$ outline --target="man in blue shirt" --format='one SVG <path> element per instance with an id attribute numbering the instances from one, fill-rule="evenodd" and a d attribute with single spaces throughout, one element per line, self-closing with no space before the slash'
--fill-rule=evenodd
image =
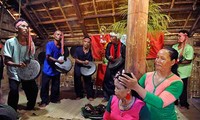
<path id="1" fill-rule="evenodd" d="M 81 79 L 82 74 L 81 76 L 80 68 L 84 65 L 86 65 L 90 63 L 88 62 L 93 60 L 92 53 L 90 48 L 91 44 L 91 38 L 87 37 L 86 36 L 83 40 L 83 46 L 79 47 L 76 48 L 75 55 L 74 54 L 75 59 L 74 76 L 74 85 L 76 96 L 77 98 L 75 99 L 80 99 L 84 97 L 83 95 L 84 91 L 83 92 L 83 87 Z M 91 80 L 92 80 L 91 76 L 83 76 L 83 78 L 85 85 L 84 83 L 86 90 L 87 94 L 87 98 L 91 101 L 93 100 L 94 95 L 93 84 Z"/>
<path id="2" fill-rule="evenodd" d="M 54 33 L 54 39 L 53 41 L 49 41 L 46 45 L 46 56 L 43 67 L 42 76 L 42 82 L 40 96 L 42 101 L 41 102 L 39 106 L 42 107 L 46 107 L 46 104 L 47 106 L 49 102 L 55 103 L 59 102 L 60 92 L 60 72 L 57 71 L 55 67 L 55 62 L 57 62 L 61 64 L 64 63 L 64 60 L 58 60 L 58 59 L 62 54 L 63 51 L 62 50 L 63 42 L 61 42 L 61 40 L 63 41 L 63 36 L 62 32 L 58 30 Z M 51 90 L 50 101 L 49 98 L 49 84 L 50 80 L 52 80 L 51 85 Z"/>

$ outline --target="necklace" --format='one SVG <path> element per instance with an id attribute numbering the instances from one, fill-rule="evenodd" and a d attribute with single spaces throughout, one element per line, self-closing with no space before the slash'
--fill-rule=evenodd
<path id="1" fill-rule="evenodd" d="M 131 102 L 126 105 L 122 105 L 122 101 L 121 98 L 119 102 L 120 106 L 120 109 L 123 110 L 128 110 L 130 107 L 131 109 L 131 107 L 134 103 L 136 98 L 134 97 L 132 97 Z"/>

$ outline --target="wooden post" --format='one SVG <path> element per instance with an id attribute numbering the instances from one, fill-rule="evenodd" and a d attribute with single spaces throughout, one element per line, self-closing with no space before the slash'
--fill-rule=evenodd
<path id="1" fill-rule="evenodd" d="M 128 20 L 127 24 L 128 28 L 126 46 L 126 51 L 125 70 L 127 72 L 133 72 L 135 76 L 139 79 L 146 71 L 146 49 L 147 31 L 148 12 L 149 2 L 149 0 L 128 0 Z"/>

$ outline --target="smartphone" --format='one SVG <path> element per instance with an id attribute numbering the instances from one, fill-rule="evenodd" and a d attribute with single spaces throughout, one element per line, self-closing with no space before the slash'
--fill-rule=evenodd
<path id="1" fill-rule="evenodd" d="M 132 78 L 132 77 L 131 73 L 123 73 L 125 74 Z"/>
<path id="2" fill-rule="evenodd" d="M 125 74 L 132 78 L 131 73 L 123 73 Z M 119 76 L 124 77 L 121 73 Z"/>

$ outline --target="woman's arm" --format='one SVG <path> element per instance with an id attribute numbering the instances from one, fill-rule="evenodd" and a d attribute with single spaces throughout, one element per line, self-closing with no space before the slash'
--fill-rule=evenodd
<path id="1" fill-rule="evenodd" d="M 107 104 L 106 109 L 103 116 L 103 120 L 110 120 L 111 107 L 111 103 L 112 99 L 113 96 L 111 96 Z"/>
<path id="2" fill-rule="evenodd" d="M 142 99 L 143 97 L 144 102 L 153 105 L 155 107 L 162 108 L 167 106 L 172 103 L 181 95 L 182 91 L 183 85 L 181 81 L 176 81 L 174 82 L 169 86 L 158 96 L 154 94 L 149 92 L 143 88 L 145 83 L 144 80 L 145 77 L 143 76 L 139 81 L 140 84 L 138 84 L 137 79 L 132 73 L 132 78 L 124 74 L 122 75 L 125 77 L 120 77 L 120 80 L 122 83 L 123 84 L 129 88 L 134 90 L 139 94 Z"/>

